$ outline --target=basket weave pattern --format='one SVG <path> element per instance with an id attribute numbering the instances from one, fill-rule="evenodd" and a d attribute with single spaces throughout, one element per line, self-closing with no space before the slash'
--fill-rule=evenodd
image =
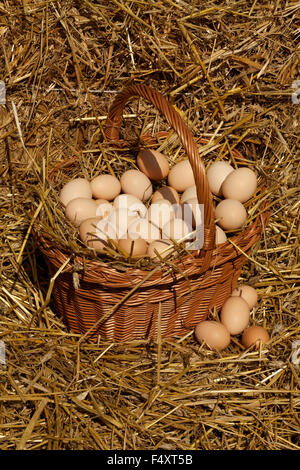
<path id="1" fill-rule="evenodd" d="M 109 111 L 106 124 L 105 134 L 108 140 L 118 143 L 123 110 L 127 102 L 135 96 L 142 97 L 151 102 L 162 114 L 177 133 L 184 147 L 193 169 L 197 190 L 198 202 L 204 205 L 204 245 L 200 252 L 195 252 L 174 260 L 174 264 L 178 269 L 171 269 L 166 265 L 162 265 L 151 271 L 130 268 L 123 272 L 94 260 L 85 263 L 86 270 L 80 257 L 68 263 L 56 279 L 53 290 L 53 298 L 57 313 L 61 315 L 68 328 L 77 333 L 84 334 L 91 340 L 96 340 L 99 335 L 105 339 L 116 341 L 150 338 L 160 333 L 162 337 L 184 335 L 194 328 L 196 324 L 205 319 L 213 308 L 220 309 L 235 287 L 242 268 L 252 247 L 259 239 L 270 215 L 266 211 L 250 225 L 232 238 L 233 244 L 228 241 L 215 247 L 215 231 L 214 208 L 204 166 L 200 159 L 196 144 L 189 130 L 178 113 L 161 94 L 149 87 L 141 85 L 132 85 L 118 94 Z M 45 234 L 40 234 L 37 240 L 38 245 L 45 258 L 51 278 L 68 258 L 66 253 L 49 240 Z M 80 287 L 74 285 L 74 266 L 76 266 L 76 278 Z"/>

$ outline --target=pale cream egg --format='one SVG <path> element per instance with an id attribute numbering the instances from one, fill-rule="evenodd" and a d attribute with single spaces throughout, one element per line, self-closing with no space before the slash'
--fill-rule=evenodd
<path id="1" fill-rule="evenodd" d="M 120 179 L 121 186 L 123 193 L 130 194 L 135 196 L 143 202 L 147 200 L 151 197 L 153 190 L 152 184 L 149 178 L 142 172 L 138 170 L 132 169 L 124 172 Z"/>
<path id="2" fill-rule="evenodd" d="M 121 192 L 121 185 L 119 179 L 114 176 L 110 174 L 101 174 L 92 179 L 91 183 L 90 183 L 92 191 L 93 197 L 99 199 L 101 198 L 106 200 L 111 201 Z"/>
<path id="3" fill-rule="evenodd" d="M 140 201 L 139 203 L 132 203 L 128 209 L 130 215 L 135 215 L 136 217 L 145 218 L 147 217 L 148 210 L 146 206 Z"/>
<path id="4" fill-rule="evenodd" d="M 143 204 L 141 200 L 134 196 L 129 194 L 120 194 L 120 195 L 116 197 L 113 203 L 115 209 L 125 209 L 129 211 L 131 215 L 133 214 L 137 216 L 142 218 L 146 217 L 147 213 L 147 207 Z"/>
<path id="5" fill-rule="evenodd" d="M 87 198 L 80 197 L 71 200 L 67 205 L 65 209 L 65 215 L 75 226 L 79 227 L 81 223 L 85 220 L 96 216 L 97 206 L 95 200 Z"/>
<path id="6" fill-rule="evenodd" d="M 96 228 L 96 232 L 95 232 L 98 238 L 102 240 L 109 240 L 109 239 L 113 240 L 117 240 L 117 233 L 116 226 L 107 219 L 109 218 L 103 218 L 98 221 Z"/>
<path id="7" fill-rule="evenodd" d="M 64 185 L 60 192 L 59 199 L 65 207 L 72 199 L 79 198 L 92 198 L 92 192 L 90 182 L 83 178 L 75 178 Z"/>
<path id="8" fill-rule="evenodd" d="M 206 172 L 208 182 L 212 193 L 218 196 L 222 196 L 221 187 L 223 182 L 226 178 L 234 169 L 230 164 L 226 162 L 221 160 L 222 161 L 217 161 L 211 164 L 208 168 Z"/>
<path id="9" fill-rule="evenodd" d="M 215 241 L 216 245 L 222 244 L 226 242 L 227 240 L 227 236 L 225 232 L 218 226 L 216 224 L 216 230 Z"/>
<path id="10" fill-rule="evenodd" d="M 80 224 L 79 231 L 80 239 L 88 246 L 95 249 L 96 251 L 103 252 L 107 246 L 106 237 L 101 234 L 99 238 L 99 231 L 97 228 L 97 224 L 104 219 L 98 217 L 94 217 L 85 220 Z"/>
<path id="11" fill-rule="evenodd" d="M 244 284 L 240 285 L 234 289 L 231 295 L 234 296 L 241 296 L 248 304 L 250 309 L 254 308 L 256 305 L 258 300 L 258 296 L 257 292 L 252 286 Z"/>
<path id="12" fill-rule="evenodd" d="M 168 177 L 168 185 L 174 188 L 178 192 L 183 192 L 191 186 L 195 185 L 195 181 L 193 172 L 192 167 L 189 160 L 184 160 L 175 164 L 170 170 Z"/>
<path id="13" fill-rule="evenodd" d="M 95 202 L 97 203 L 97 205 L 105 203 L 109 203 L 111 204 L 108 200 L 100 198 L 96 199 L 95 198 Z"/>
<path id="14" fill-rule="evenodd" d="M 97 205 L 96 214 L 97 217 L 105 218 L 109 216 L 113 211 L 114 209 L 113 205 L 109 202 L 104 200 L 97 200 L 95 201 Z"/>
<path id="15" fill-rule="evenodd" d="M 141 200 L 135 196 L 131 194 L 120 194 L 115 198 L 113 202 L 113 206 L 117 209 L 121 208 L 130 210 L 128 209 L 134 204 L 141 204 Z"/>
<path id="16" fill-rule="evenodd" d="M 233 199 L 237 200 L 242 203 L 248 201 L 254 194 L 256 190 L 257 186 L 257 177 L 254 171 L 249 168 L 243 167 L 244 168 L 239 168 L 230 173 L 223 182 L 221 189 L 223 196 L 228 199 Z"/>
<path id="17" fill-rule="evenodd" d="M 228 231 L 238 229 L 243 226 L 247 219 L 247 213 L 245 208 L 242 203 L 236 200 L 230 199 L 224 199 L 217 205 L 215 211 L 215 215 L 216 221 L 221 228 Z"/>

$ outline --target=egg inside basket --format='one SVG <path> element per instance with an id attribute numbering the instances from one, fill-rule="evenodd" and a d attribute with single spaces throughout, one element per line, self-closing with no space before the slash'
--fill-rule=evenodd
<path id="1" fill-rule="evenodd" d="M 216 245 L 216 231 L 215 208 L 220 198 L 213 196 L 207 178 L 206 168 L 207 162 L 220 159 L 220 146 L 208 144 L 207 140 L 193 137 L 191 132 L 174 107 L 158 92 L 147 86 L 133 84 L 118 93 L 109 110 L 105 130 L 105 138 L 101 143 L 103 163 L 102 169 L 83 165 L 78 156 L 53 167 L 48 176 L 48 187 L 38 188 L 37 193 L 42 201 L 42 208 L 34 226 L 34 235 L 39 249 L 45 258 L 53 284 L 52 294 L 56 313 L 62 317 L 68 328 L 95 342 L 99 337 L 113 341 L 124 341 L 149 338 L 156 336 L 182 336 L 190 331 L 214 309 L 220 309 L 235 287 L 242 268 L 253 246 L 260 238 L 268 219 L 263 182 L 259 177 L 256 193 L 245 205 L 247 209 L 247 219 L 240 229 L 227 233 L 229 239 Z M 114 174 L 118 179 L 127 170 L 138 169 L 136 161 L 139 152 L 142 148 L 160 151 L 165 155 L 171 168 L 180 161 L 188 160 L 193 172 L 198 203 L 203 208 L 202 245 L 186 245 L 185 241 L 172 240 L 173 248 L 167 256 L 149 256 L 149 252 L 136 256 L 110 238 L 105 252 L 99 252 L 81 240 L 78 229 L 67 217 L 58 196 L 64 184 L 75 178 L 86 178 L 90 180 L 100 174 Z M 138 96 L 149 102 L 159 111 L 172 130 L 160 131 L 153 134 L 143 133 L 134 147 L 120 137 L 123 111 L 127 102 Z M 234 148 L 230 155 L 221 155 L 224 159 L 245 167 L 245 158 Z M 168 179 L 153 182 L 153 192 L 168 184 Z M 151 203 L 151 197 L 143 202 L 148 208 Z M 205 165 L 198 154 L 206 154 Z"/>

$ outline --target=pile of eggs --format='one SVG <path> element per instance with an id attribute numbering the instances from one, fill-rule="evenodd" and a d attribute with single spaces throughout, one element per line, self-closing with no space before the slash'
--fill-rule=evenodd
<path id="1" fill-rule="evenodd" d="M 175 256 L 174 244 L 194 240 L 198 227 L 203 225 L 203 216 L 198 204 L 197 193 L 193 171 L 189 160 L 183 160 L 170 167 L 168 160 L 163 154 L 155 150 L 142 149 L 137 156 L 137 165 L 139 169 L 128 169 L 119 178 L 110 174 L 101 174 L 90 180 L 78 177 L 66 183 L 60 191 L 60 200 L 65 209 L 65 215 L 78 230 L 80 238 L 84 244 L 99 253 L 106 253 L 109 241 L 114 240 L 120 252 L 127 256 L 133 257 L 145 255 L 153 259 L 161 259 L 173 252 Z M 209 187 L 217 202 L 215 209 L 216 235 L 216 246 L 227 241 L 226 232 L 234 231 L 242 228 L 247 219 L 247 212 L 244 204 L 254 195 L 257 188 L 257 177 L 252 169 L 245 167 L 234 169 L 227 161 L 214 161 L 206 171 Z M 222 307 L 219 321 L 206 320 L 199 323 L 195 328 L 195 338 L 200 343 L 205 343 L 213 350 L 221 351 L 230 344 L 231 336 L 242 334 L 241 342 L 246 347 L 254 345 L 258 348 L 259 341 L 266 343 L 270 337 L 264 328 L 253 325 L 249 327 L 250 313 L 257 303 L 257 293 L 251 286 L 243 285 L 233 291 Z"/>
<path id="2" fill-rule="evenodd" d="M 205 343 L 213 350 L 221 351 L 227 347 L 231 341 L 231 336 L 241 335 L 241 342 L 244 347 L 248 348 L 254 345 L 257 350 L 261 341 L 262 345 L 268 342 L 270 338 L 268 333 L 263 327 L 255 325 L 248 326 L 249 324 L 251 310 L 257 305 L 258 297 L 256 290 L 253 287 L 243 284 L 233 290 L 230 297 L 225 301 L 220 312 L 220 321 L 210 320 L 206 320 L 199 323 L 195 328 L 195 338 L 200 343 Z"/>
<path id="3" fill-rule="evenodd" d="M 100 174 L 89 181 L 83 178 L 75 178 L 64 185 L 60 193 L 60 200 L 65 209 L 65 215 L 78 229 L 80 238 L 84 244 L 100 253 L 105 253 L 109 240 L 115 240 L 121 253 L 132 257 L 144 255 L 154 258 L 168 256 L 174 249 L 174 243 L 180 243 L 195 239 L 197 228 L 203 224 L 202 214 L 199 208 L 193 171 L 189 160 L 183 160 L 170 167 L 168 160 L 163 154 L 154 150 L 142 149 L 137 156 L 137 165 L 139 169 L 130 169 L 124 172 L 120 178 L 110 174 Z M 216 161 L 207 170 L 208 183 L 213 194 L 224 199 L 216 206 L 216 245 L 224 243 L 228 237 L 225 232 L 241 228 L 247 219 L 247 212 L 243 205 L 255 193 L 257 182 L 255 173 L 249 168 L 234 169 L 228 162 Z M 161 184 L 165 180 L 164 184 L 154 191 L 154 185 Z"/>

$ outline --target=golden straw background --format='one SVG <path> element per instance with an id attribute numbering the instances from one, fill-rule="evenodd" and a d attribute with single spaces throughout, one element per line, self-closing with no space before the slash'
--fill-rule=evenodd
<path id="1" fill-rule="evenodd" d="M 299 385 L 300 349 L 299 296 L 300 265 L 299 260 L 299 139 L 300 117 L 297 91 L 300 87 L 299 41 L 300 37 L 300 1 L 252 1 L 148 0 L 16 1 L 6 0 L 0 3 L 0 78 L 6 85 L 6 105 L 0 105 L 0 339 L 5 346 L 5 357 L 0 354 L 0 450 L 296 450 L 300 450 Z M 56 314 L 50 297 L 53 285 L 42 258 L 36 253 L 31 229 L 44 204 L 35 198 L 37 188 L 44 187 L 43 198 L 47 197 L 47 178 L 54 166 L 77 156 L 81 172 L 89 176 L 109 168 L 111 151 L 101 145 L 105 120 L 109 107 L 117 92 L 133 81 L 151 86 L 161 92 L 176 108 L 196 138 L 202 137 L 218 144 L 218 151 L 230 154 L 236 147 L 267 178 L 271 217 L 262 238 L 252 251 L 239 279 L 257 288 L 259 302 L 251 317 L 251 322 L 266 327 L 272 340 L 257 351 L 243 349 L 239 337 L 234 337 L 229 347 L 218 354 L 195 342 L 192 331 L 186 337 L 133 341 L 119 344 L 101 340 L 95 345 L 70 332 Z M 122 129 L 124 138 L 165 129 L 166 123 L 149 104 L 137 100 L 127 106 Z M 112 162 L 114 170 L 131 166 L 130 158 Z M 77 243 L 63 232 L 61 223 L 57 235 L 63 243 Z M 209 164 L 211 153 L 202 152 L 203 163 Z M 175 160 L 177 139 L 173 140 Z"/>

